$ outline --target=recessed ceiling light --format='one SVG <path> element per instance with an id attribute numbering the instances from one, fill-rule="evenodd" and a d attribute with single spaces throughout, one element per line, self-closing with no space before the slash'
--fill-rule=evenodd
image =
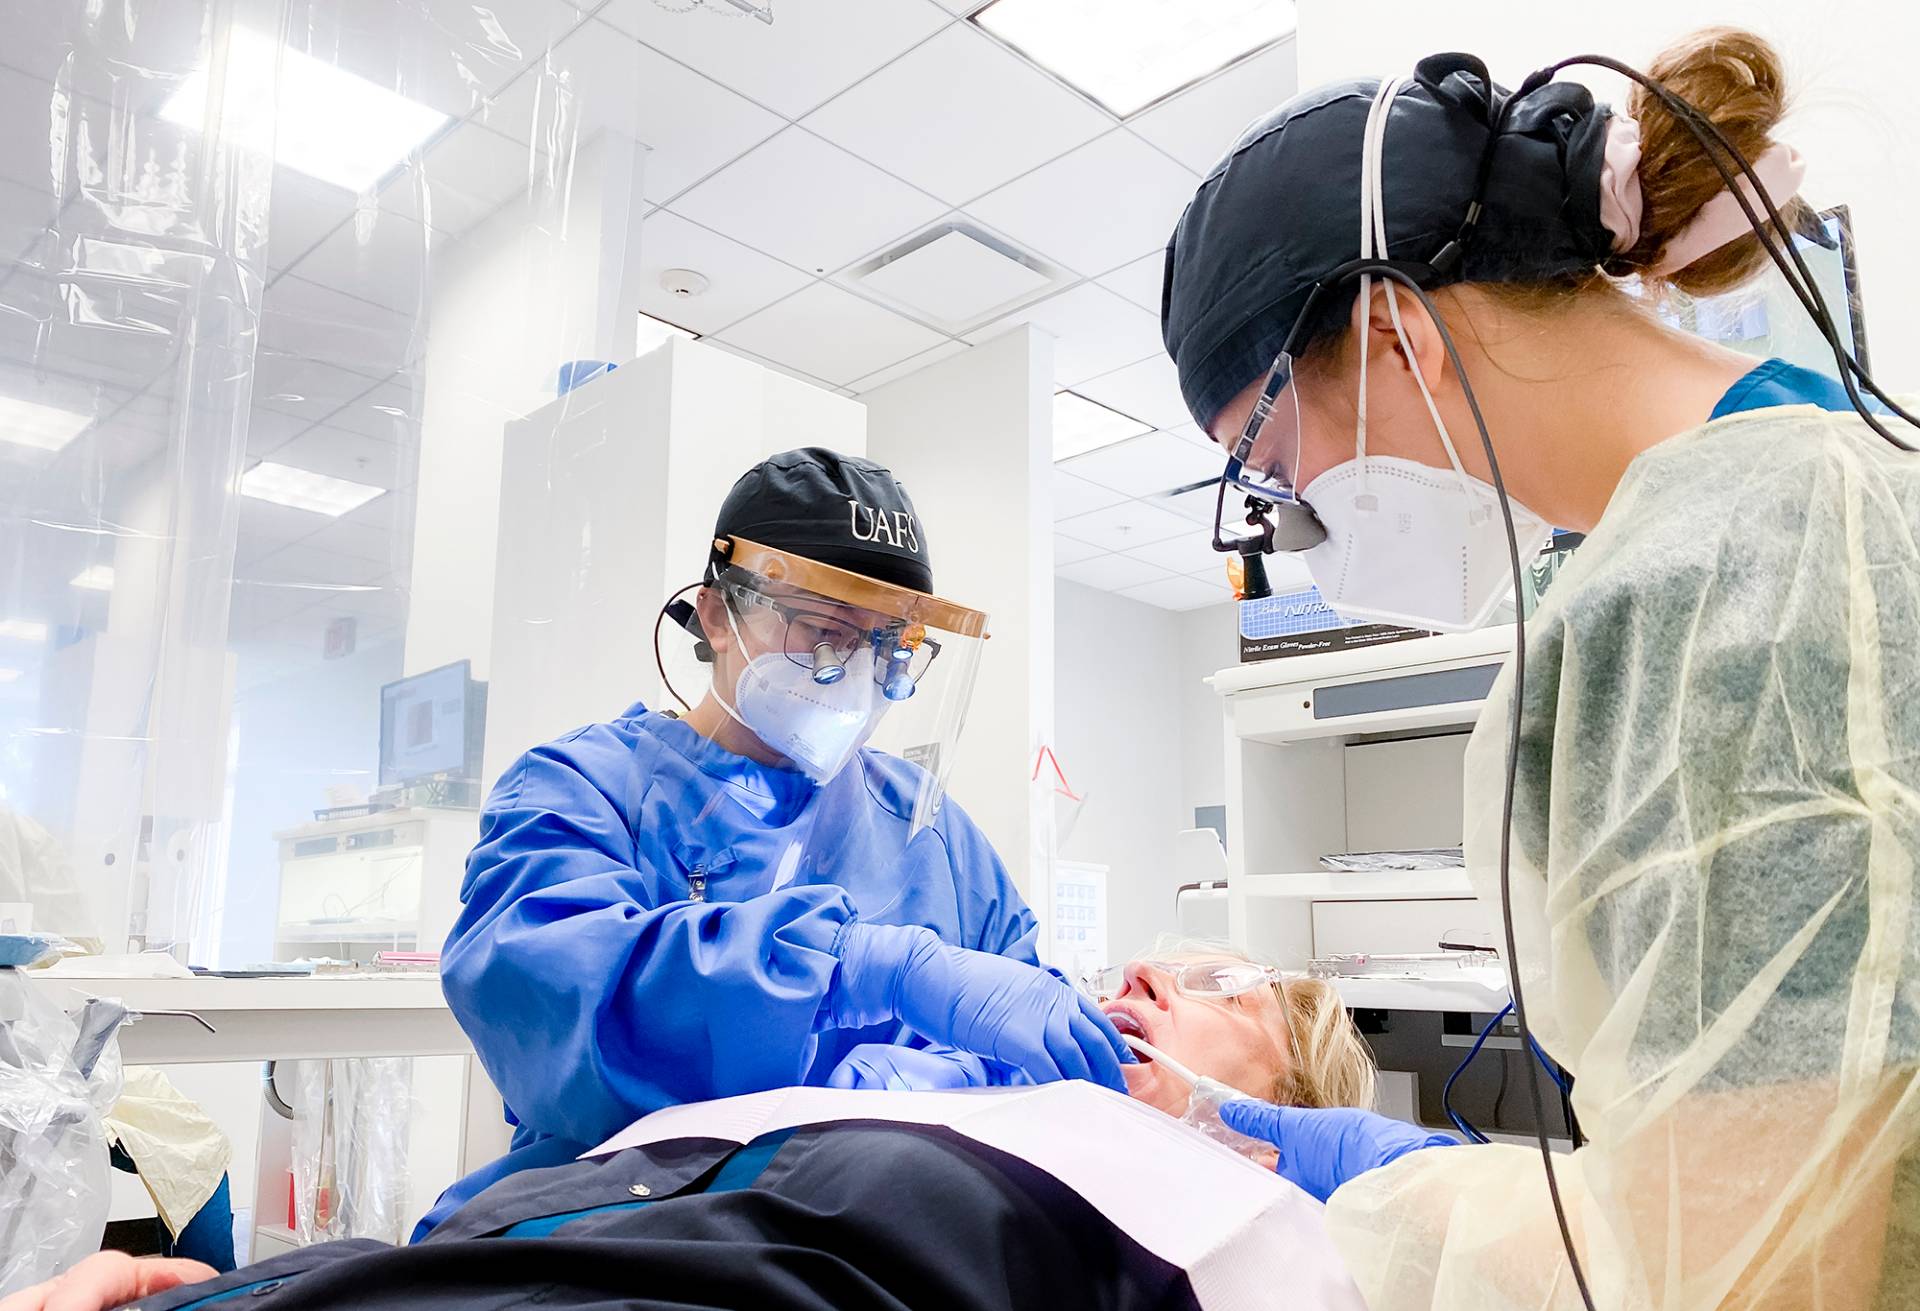
<path id="1" fill-rule="evenodd" d="M 0 620 L 0 640 L 9 640 L 25 642 L 44 642 L 48 635 L 48 626 L 44 623 L 19 619 Z"/>
<path id="2" fill-rule="evenodd" d="M 0 686 L 13 682 L 23 675 L 20 669 L 0 667 Z"/>
<path id="3" fill-rule="evenodd" d="M 243 495 L 289 507 L 337 517 L 361 506 L 383 494 L 384 489 L 273 462 L 260 461 L 241 476 L 240 490 Z"/>
<path id="4" fill-rule="evenodd" d="M 0 441 L 44 451 L 59 451 L 69 444 L 92 424 L 93 416 L 22 399 L 0 396 Z"/>
<path id="5" fill-rule="evenodd" d="M 1253 51 L 1292 33 L 1297 25 L 1294 0 L 992 0 L 970 20 L 1124 119 Z"/>
<path id="6" fill-rule="evenodd" d="M 1054 394 L 1053 419 L 1053 457 L 1056 462 L 1078 456 L 1153 431 L 1151 426 L 1070 391 L 1059 391 Z"/>
<path id="7" fill-rule="evenodd" d="M 71 580 L 71 585 L 80 588 L 99 591 L 111 591 L 114 586 L 115 572 L 112 565 L 96 564 L 85 569 Z"/>
<path id="8" fill-rule="evenodd" d="M 449 121 L 448 116 L 335 66 L 246 28 L 233 28 L 224 47 L 224 93 L 217 103 L 209 104 L 209 77 L 206 65 L 189 75 L 166 102 L 161 116 L 171 123 L 202 130 L 216 125 L 225 141 L 271 156 L 286 167 L 355 192 L 367 191 Z"/>
<path id="9" fill-rule="evenodd" d="M 674 337 L 697 341 L 698 335 L 686 329 L 644 313 L 638 313 L 637 346 L 636 355 L 645 355 Z"/>

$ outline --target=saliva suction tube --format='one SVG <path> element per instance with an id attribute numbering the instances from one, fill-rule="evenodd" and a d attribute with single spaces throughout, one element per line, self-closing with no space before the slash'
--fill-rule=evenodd
<path id="1" fill-rule="evenodd" d="M 1228 1101 L 1246 1099 L 1252 1096 L 1218 1080 L 1197 1074 L 1143 1039 L 1131 1034 L 1121 1034 L 1123 1040 L 1133 1049 L 1187 1084 L 1191 1090 L 1186 1111 L 1180 1118 L 1182 1122 L 1214 1141 L 1264 1165 L 1274 1149 L 1266 1141 L 1241 1134 L 1226 1126 L 1219 1114 L 1219 1107 Z"/>

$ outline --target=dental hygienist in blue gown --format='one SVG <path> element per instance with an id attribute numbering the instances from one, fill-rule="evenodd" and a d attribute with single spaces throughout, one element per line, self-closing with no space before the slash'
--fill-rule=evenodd
<path id="1" fill-rule="evenodd" d="M 422 1234 L 487 1185 L 515 1171 L 567 1162 L 643 1114 L 666 1105 L 797 1084 L 936 1087 L 1087 1077 L 1119 1089 L 1126 1048 L 1094 1006 L 1036 963 L 1034 919 L 983 833 L 942 789 L 985 634 L 985 616 L 933 596 L 926 534 L 903 487 L 880 465 L 811 448 L 773 457 L 742 476 L 721 507 L 707 570 L 694 601 L 666 608 L 712 671 L 712 689 L 684 718 L 639 707 L 531 750 L 501 776 L 486 804 L 461 895 L 465 907 L 442 953 L 445 994 L 518 1125 L 509 1155 L 454 1185 L 422 1223 Z M 917 764 L 867 743 L 896 742 Z"/>

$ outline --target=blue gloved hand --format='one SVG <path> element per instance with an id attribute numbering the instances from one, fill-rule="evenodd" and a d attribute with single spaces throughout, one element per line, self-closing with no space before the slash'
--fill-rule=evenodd
<path id="1" fill-rule="evenodd" d="M 921 1049 L 892 1044 L 874 1043 L 855 1046 L 829 1074 L 828 1087 L 844 1089 L 943 1090 L 987 1086 L 986 1072 L 976 1059 L 950 1049 Z"/>
<path id="2" fill-rule="evenodd" d="M 1222 1104 L 1219 1118 L 1233 1131 L 1268 1142 L 1280 1150 L 1276 1171 L 1324 1203 L 1344 1182 L 1421 1148 L 1457 1145 L 1457 1139 L 1358 1108 L 1309 1108 L 1281 1106 L 1255 1099 L 1239 1099 Z"/>
<path id="3" fill-rule="evenodd" d="M 836 1027 L 851 1028 L 898 1020 L 931 1041 L 1014 1067 L 1040 1083 L 1071 1078 L 1088 1079 L 1124 1092 L 1120 1066 L 1134 1057 L 1099 1008 L 1057 976 L 1012 958 L 948 945 L 924 926 L 875 925 L 854 921 L 844 926 L 833 947 L 840 962 L 827 997 L 825 1016 Z"/>

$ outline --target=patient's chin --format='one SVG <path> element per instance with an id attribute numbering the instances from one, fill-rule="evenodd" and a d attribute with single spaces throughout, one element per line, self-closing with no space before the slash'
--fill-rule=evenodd
<path id="1" fill-rule="evenodd" d="M 1162 1070 L 1151 1061 L 1122 1067 L 1129 1096 L 1177 1118 L 1185 1113 L 1190 1091 L 1182 1081 Z"/>

